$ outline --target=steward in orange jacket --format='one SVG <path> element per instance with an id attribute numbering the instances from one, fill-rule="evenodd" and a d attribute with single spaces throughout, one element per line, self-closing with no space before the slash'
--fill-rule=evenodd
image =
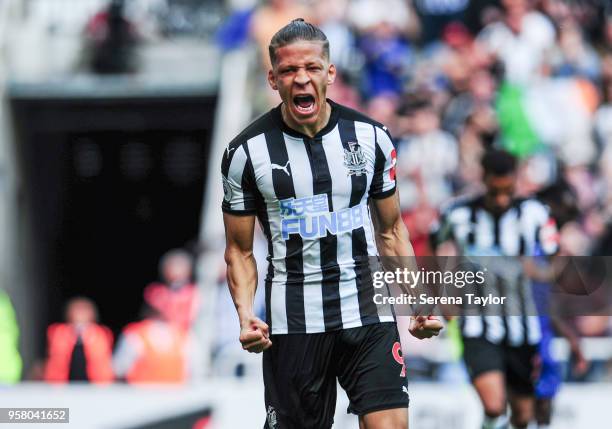
<path id="1" fill-rule="evenodd" d="M 154 316 L 141 321 L 129 324 L 124 330 L 118 344 L 114 359 L 114 367 L 117 377 L 124 379 L 129 383 L 181 383 L 186 382 L 191 374 L 191 365 L 190 360 L 193 350 L 190 333 L 158 317 Z"/>
<path id="2" fill-rule="evenodd" d="M 57 323 L 50 325 L 47 332 L 48 346 L 48 357 L 45 367 L 45 380 L 49 382 L 63 383 L 71 381 L 86 381 L 94 383 L 103 383 L 112 382 L 114 378 L 112 367 L 112 357 L 113 337 L 111 331 L 106 327 L 95 323 L 96 317 L 96 310 L 94 304 L 86 298 L 77 298 L 70 300 L 67 306 L 66 317 L 68 323 Z"/>

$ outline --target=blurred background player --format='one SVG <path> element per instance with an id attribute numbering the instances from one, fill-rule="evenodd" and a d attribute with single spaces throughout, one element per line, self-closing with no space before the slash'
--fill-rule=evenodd
<path id="1" fill-rule="evenodd" d="M 95 305 L 90 299 L 83 297 L 76 297 L 67 302 L 65 312 L 65 323 L 55 323 L 48 327 L 47 334 L 48 357 L 45 366 L 44 379 L 49 382 L 59 383 L 74 382 L 108 383 L 113 381 L 112 359 L 113 337 L 111 331 L 106 327 L 98 323 L 97 310 Z"/>
<path id="2" fill-rule="evenodd" d="M 538 250 L 547 255 L 555 254 L 558 247 L 558 235 L 555 222 L 550 216 L 547 208 L 535 199 L 519 199 L 515 197 L 516 159 L 506 152 L 492 149 L 484 154 L 482 161 L 483 177 L 486 188 L 485 193 L 459 201 L 444 212 L 436 238 L 438 245 L 450 241 L 457 249 L 460 255 L 489 256 L 486 265 L 490 273 L 484 291 L 513 300 L 512 310 L 504 310 L 503 315 L 488 312 L 484 307 L 464 309 L 466 315 L 461 318 L 461 331 L 464 347 L 464 358 L 469 375 L 484 407 L 485 418 L 483 429 L 507 428 L 506 406 L 509 402 L 511 410 L 510 425 L 517 428 L 526 428 L 534 417 L 535 395 L 534 378 L 537 370 L 538 346 L 542 334 L 530 290 L 522 273 L 520 261 L 513 262 L 512 257 L 535 255 Z M 495 269 L 495 264 L 503 265 L 504 270 Z M 507 268 L 514 264 L 514 271 Z M 491 275 L 495 275 L 495 280 L 491 280 Z M 481 315 L 473 315 L 475 310 Z"/>

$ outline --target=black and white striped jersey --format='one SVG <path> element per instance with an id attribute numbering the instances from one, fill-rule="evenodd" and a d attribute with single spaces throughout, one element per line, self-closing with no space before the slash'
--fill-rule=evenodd
<path id="1" fill-rule="evenodd" d="M 394 195 L 396 153 L 386 127 L 357 112 L 328 100 L 332 107 L 329 123 L 314 137 L 310 138 L 288 127 L 283 121 L 279 106 L 256 120 L 228 145 L 222 161 L 222 175 L 224 191 L 223 211 L 235 215 L 256 215 L 268 240 L 268 271 L 265 284 L 267 321 L 273 334 L 326 332 L 394 320 L 390 311 L 383 314 L 373 301 L 374 293 L 369 257 L 378 255 L 368 205 L 369 198 L 380 199 Z"/>
<path id="2" fill-rule="evenodd" d="M 437 244 L 453 239 L 462 255 L 485 257 L 479 261 L 486 261 L 488 272 L 486 286 L 480 290 L 481 294 L 506 297 L 509 304 L 503 307 L 504 314 L 500 316 L 498 306 L 491 315 L 486 307 L 470 307 L 470 314 L 476 309 L 481 315 L 466 315 L 460 319 L 462 335 L 470 338 L 483 337 L 494 343 L 504 342 L 510 345 L 535 344 L 541 340 L 541 331 L 529 279 L 524 276 L 520 256 L 551 255 L 557 252 L 558 246 L 558 233 L 555 221 L 550 215 L 546 206 L 534 199 L 516 199 L 505 212 L 495 215 L 485 208 L 483 195 L 461 201 L 456 203 L 443 213 L 435 237 Z"/>

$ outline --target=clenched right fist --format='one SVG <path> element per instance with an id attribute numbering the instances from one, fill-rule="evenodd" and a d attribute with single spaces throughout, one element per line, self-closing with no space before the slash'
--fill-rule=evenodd
<path id="1" fill-rule="evenodd" d="M 250 353 L 260 353 L 273 345 L 269 337 L 269 328 L 267 324 L 260 319 L 253 316 L 243 322 L 241 328 L 239 339 L 242 345 L 242 348 Z"/>

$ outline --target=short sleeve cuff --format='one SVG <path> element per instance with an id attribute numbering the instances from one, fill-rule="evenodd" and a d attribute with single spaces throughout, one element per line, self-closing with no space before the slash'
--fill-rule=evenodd
<path id="1" fill-rule="evenodd" d="M 222 206 L 222 211 L 229 214 L 239 216 L 246 216 L 255 215 L 256 213 L 256 209 L 239 210 L 223 207 Z"/>
<path id="2" fill-rule="evenodd" d="M 396 189 L 396 185 L 394 185 L 390 190 L 384 191 L 376 193 L 372 193 L 371 192 L 370 197 L 374 199 L 384 199 L 391 196 L 395 193 Z"/>

